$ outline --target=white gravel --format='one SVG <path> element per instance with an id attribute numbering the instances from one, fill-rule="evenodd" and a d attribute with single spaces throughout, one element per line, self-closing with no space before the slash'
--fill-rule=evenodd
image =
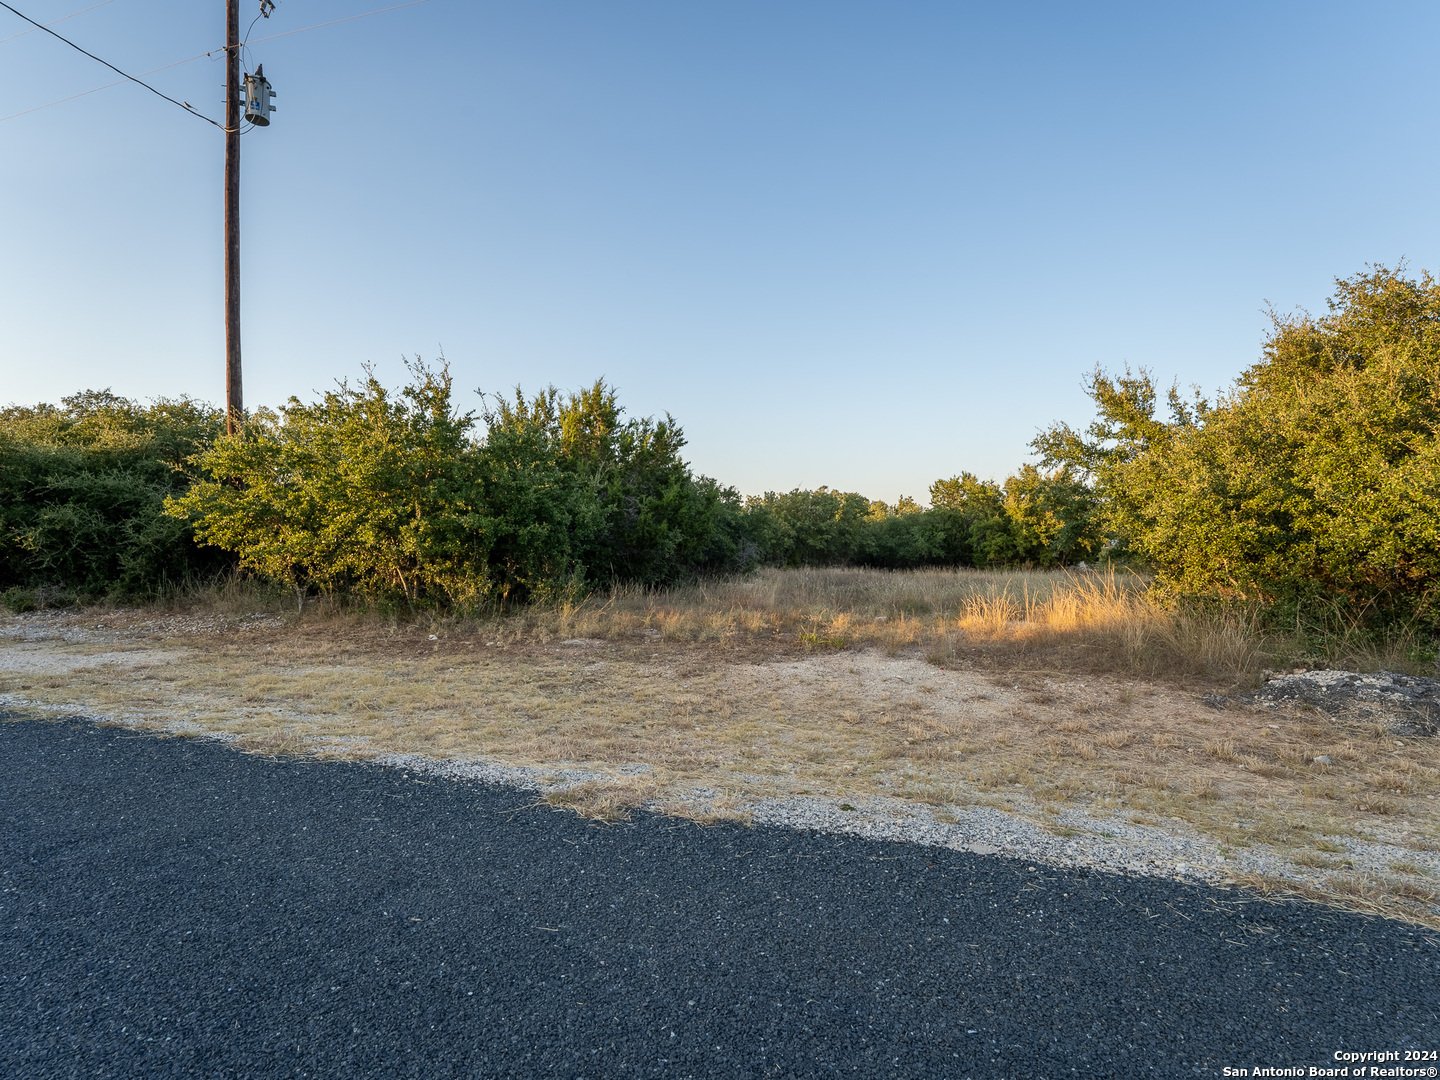
<path id="1" fill-rule="evenodd" d="M 1100 816 L 1073 809 L 1046 815 L 1017 796 L 1010 811 L 992 806 L 934 807 L 881 797 L 834 798 L 797 796 L 764 798 L 738 803 L 732 797 L 722 804 L 726 812 L 746 814 L 752 823 L 914 843 L 1012 858 L 1030 863 L 1217 883 L 1251 873 L 1321 886 L 1330 872 L 1299 867 L 1261 845 L 1225 850 L 1178 819 L 1164 826 L 1137 824 L 1117 815 Z M 604 782 L 608 775 L 584 770 L 508 766 L 482 760 L 438 760 L 419 755 L 387 754 L 374 758 L 378 763 L 421 774 L 504 785 L 546 794 L 585 782 Z M 1357 872 L 1383 876 L 1392 861 L 1404 859 L 1440 876 L 1440 853 L 1415 851 L 1398 834 L 1367 841 L 1346 838 L 1347 855 Z M 699 785 L 678 795 L 672 790 L 646 808 L 673 811 L 678 805 L 702 817 L 715 808 L 723 793 Z M 649 766 L 637 764 L 621 771 L 633 774 L 647 774 Z"/>

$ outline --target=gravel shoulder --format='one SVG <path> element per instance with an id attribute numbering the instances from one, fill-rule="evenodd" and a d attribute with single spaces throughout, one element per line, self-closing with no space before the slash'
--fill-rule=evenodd
<path id="1" fill-rule="evenodd" d="M 1421 928 L 1228 889 L 767 824 L 706 826 L 640 810 L 625 822 L 604 826 L 543 804 L 530 792 L 393 765 L 264 758 L 205 739 L 159 738 L 83 722 L 15 720 L 0 723 L 0 883 L 0 1072 L 9 1077 L 317 1076 L 1007 1077 L 1219 1075 L 1224 1067 L 1328 1065 L 1336 1052 L 1427 1050 L 1440 1046 L 1440 1009 L 1431 990 L 1440 967 L 1440 941 Z"/>

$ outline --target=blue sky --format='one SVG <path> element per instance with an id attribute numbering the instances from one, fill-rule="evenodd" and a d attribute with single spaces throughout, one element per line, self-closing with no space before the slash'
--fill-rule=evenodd
<path id="1" fill-rule="evenodd" d="M 890 500 L 964 469 L 1000 479 L 1022 461 L 1038 426 L 1090 416 L 1080 380 L 1093 365 L 1138 364 L 1213 392 L 1259 355 L 1266 308 L 1322 310 L 1333 280 L 1374 262 L 1440 269 L 1436 51 L 1440 6 L 1416 3 L 999 4 L 931 3 L 431 2 L 252 46 L 278 92 L 275 124 L 242 139 L 245 394 L 250 405 L 308 396 L 371 362 L 389 382 L 402 378 L 401 356 L 448 357 L 460 388 L 576 387 L 604 374 L 633 414 L 672 412 L 687 429 L 694 466 L 749 493 L 825 484 Z M 0 122 L 0 401 L 33 402 L 103 385 L 130 396 L 223 396 L 220 133 L 132 84 Z M 54 28 L 125 69 L 141 73 L 223 43 L 223 0 L 114 0 Z M 107 70 L 40 33 L 0 42 L 0 117 L 111 82 Z M 224 69 L 218 55 L 154 74 L 153 85 L 220 117 Z M 283 0 L 255 39 L 386 6 L 385 0 Z M 88 0 L 28 0 L 14 5 L 42 22 L 84 8 Z M 26 26 L 0 9 L 0 39 Z"/>

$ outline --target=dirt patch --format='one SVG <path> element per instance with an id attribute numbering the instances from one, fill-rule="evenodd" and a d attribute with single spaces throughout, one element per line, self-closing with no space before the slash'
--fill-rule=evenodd
<path id="1" fill-rule="evenodd" d="M 32 675 L 37 677 L 66 675 L 83 670 L 108 667 L 116 670 L 132 668 L 141 665 L 178 663 L 195 654 L 195 650 L 149 649 L 140 646 L 91 652 L 75 649 L 62 651 L 40 644 L 0 647 L 0 672 Z"/>

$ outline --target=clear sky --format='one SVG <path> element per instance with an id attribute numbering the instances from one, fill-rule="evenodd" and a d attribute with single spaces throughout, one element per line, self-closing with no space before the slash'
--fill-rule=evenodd
<path id="1" fill-rule="evenodd" d="M 404 356 L 447 356 L 461 388 L 576 387 L 604 374 L 633 414 L 673 413 L 687 430 L 694 466 L 748 493 L 824 484 L 890 500 L 964 469 L 1000 479 L 1022 461 L 1037 427 L 1089 418 L 1083 373 L 1130 362 L 1213 392 L 1258 356 L 1267 305 L 1322 311 L 1333 280 L 1374 262 L 1440 269 L 1440 81 L 1435 76 L 1440 7 L 1432 3 L 933 3 L 432 0 L 416 6 L 251 46 L 278 93 L 274 125 L 243 137 L 244 368 L 247 405 L 307 396 L 371 362 L 394 384 Z M 221 133 L 139 88 L 126 84 L 0 122 L 0 402 L 34 402 L 105 385 L 125 395 L 223 398 Z M 136 74 L 222 45 L 224 0 L 111 0 L 54 28 Z M 110 72 L 40 32 L 0 42 L 0 117 L 111 82 Z M 150 76 L 157 88 L 221 117 L 224 67 L 218 53 Z M 251 39 L 388 6 L 385 0 L 283 0 Z M 95 0 L 10 0 L 43 22 Z M 0 39 L 27 27 L 0 9 Z M 243 28 L 259 0 L 242 0 Z"/>

